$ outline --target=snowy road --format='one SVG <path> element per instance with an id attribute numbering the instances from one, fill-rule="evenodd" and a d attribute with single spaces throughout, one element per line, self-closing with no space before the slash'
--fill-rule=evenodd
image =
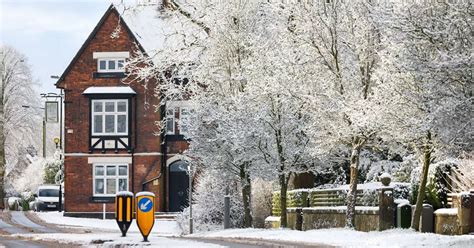
<path id="1" fill-rule="evenodd" d="M 33 232 L 39 233 L 52 232 L 53 230 L 37 224 L 31 221 L 25 216 L 23 212 L 0 212 L 0 233 L 3 235 L 0 235 L 0 247 L 4 247 L 21 248 L 26 247 L 30 248 L 57 247 L 61 247 L 61 244 L 54 242 L 49 242 L 28 240 L 20 239 L 13 235 L 25 235 L 29 234 Z M 7 223 L 6 220 L 10 220 L 8 222 L 13 223 L 11 224 Z"/>
<path id="2" fill-rule="evenodd" d="M 11 214 L 11 219 L 13 223 L 17 224 L 35 232 L 44 233 L 53 233 L 57 232 L 57 231 L 37 224 L 33 222 L 25 216 L 24 212 L 20 211 L 12 211 Z"/>
<path id="3" fill-rule="evenodd" d="M 106 247 L 113 246 L 141 245 L 141 235 L 137 232 L 131 232 L 126 238 L 122 238 L 116 230 L 115 220 L 101 220 L 87 219 L 87 223 L 91 224 L 95 222 L 99 226 L 106 229 L 101 229 L 84 227 L 80 228 L 65 230 L 64 225 L 69 219 L 58 219 L 63 225 L 47 223 L 37 219 L 35 215 L 19 211 L 1 212 L 0 219 L 0 232 L 6 235 L 0 235 L 0 247 L 65 247 L 85 245 L 86 246 L 93 244 Z M 151 247 L 191 247 L 218 248 L 222 247 L 239 248 L 276 247 L 259 244 L 247 244 L 240 242 L 206 239 L 191 239 L 175 237 L 162 237 L 158 236 L 150 237 Z M 170 235 L 173 231 L 174 226 L 167 222 L 158 222 L 163 235 Z M 57 214 L 51 213 L 40 213 L 40 215 L 54 216 Z M 80 224 L 85 221 L 77 218 L 75 224 Z M 107 230 L 107 227 L 114 228 Z"/>
<path id="4" fill-rule="evenodd" d="M 26 230 L 13 226 L 5 222 L 1 219 L 0 220 L 0 230 L 7 233 L 11 234 L 20 233 L 29 233 Z"/>
<path id="5" fill-rule="evenodd" d="M 21 248 L 43 248 L 48 247 L 48 245 L 42 243 L 30 241 L 21 240 L 17 239 L 13 239 L 2 236 L 1 238 L 0 236 L 0 245 L 4 247 Z"/>

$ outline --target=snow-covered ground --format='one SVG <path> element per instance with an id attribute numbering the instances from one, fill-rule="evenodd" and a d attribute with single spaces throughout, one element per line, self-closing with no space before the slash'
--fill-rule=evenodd
<path id="1" fill-rule="evenodd" d="M 100 219 L 86 218 L 64 217 L 61 212 L 36 212 L 37 216 L 41 218 L 44 221 L 48 223 L 60 225 L 64 225 L 70 227 L 84 228 L 89 228 L 107 230 L 119 232 L 118 225 L 114 219 L 108 219 L 104 220 Z M 181 232 L 177 225 L 175 221 L 171 220 L 155 220 L 155 223 L 152 232 L 149 236 L 175 236 L 180 235 Z M 139 230 L 135 221 L 133 221 L 128 233 L 139 233 Z"/>
<path id="2" fill-rule="evenodd" d="M 63 233 L 59 234 L 55 233 L 49 234 L 18 234 L 17 237 L 29 238 L 33 240 L 54 241 L 66 244 L 71 243 L 82 245 L 89 247 L 93 247 L 94 245 L 102 247 L 118 247 L 137 246 L 141 247 L 142 245 L 148 247 L 180 247 L 213 248 L 219 248 L 223 246 L 206 243 L 204 243 L 188 240 L 181 240 L 168 237 L 159 237 L 155 235 L 148 236 L 149 242 L 141 242 L 143 239 L 140 233 L 133 232 L 122 238 L 120 232 L 115 233 L 91 233 L 83 234 Z"/>
<path id="3" fill-rule="evenodd" d="M 474 243 L 474 235 L 450 236 L 427 233 L 421 233 L 406 229 L 394 229 L 381 232 L 362 232 L 341 228 L 298 231 L 284 229 L 232 229 L 199 233 L 185 236 L 193 238 L 230 239 L 236 238 L 242 240 L 246 239 L 293 242 L 300 242 L 304 244 L 322 244 L 346 247 L 443 247 L 472 247 Z M 56 212 L 36 213 L 42 219 L 46 222 L 71 227 L 95 229 L 93 233 L 77 234 L 24 234 L 20 236 L 41 240 L 54 240 L 66 243 L 71 242 L 88 245 L 96 243 L 103 243 L 107 245 L 118 245 L 122 244 L 135 245 L 141 244 L 142 238 L 134 220 L 126 237 L 121 237 L 115 220 L 107 220 L 65 217 L 60 213 Z M 184 240 L 173 239 L 173 235 L 178 237 L 181 233 L 175 221 L 157 220 L 152 232 L 149 237 L 151 246 L 174 247 L 220 247 L 210 244 Z"/>
<path id="4" fill-rule="evenodd" d="M 175 221 L 169 220 L 156 220 L 152 231 L 148 238 L 150 242 L 146 243 L 142 243 L 143 238 L 139 231 L 135 221 L 131 225 L 126 237 L 122 237 L 115 220 L 106 220 L 87 218 L 81 218 L 65 217 L 59 212 L 37 212 L 37 216 L 47 223 L 59 225 L 71 228 L 85 228 L 91 230 L 91 233 L 46 233 L 24 234 L 17 234 L 13 236 L 26 238 L 34 240 L 53 241 L 64 243 L 73 243 L 83 245 L 89 247 L 95 245 L 109 247 L 140 246 L 143 245 L 147 247 L 190 247 L 215 248 L 223 246 L 187 240 L 179 240 L 171 236 L 179 236 L 181 233 Z"/>
<path id="5" fill-rule="evenodd" d="M 394 229 L 381 232 L 362 232 L 350 230 L 342 228 L 335 228 L 333 229 L 324 229 L 305 231 L 282 230 L 248 229 L 234 229 L 194 234 L 188 237 L 215 238 L 230 238 L 249 239 L 300 242 L 308 244 L 314 243 L 346 247 L 441 247 L 473 247 L 474 243 L 474 235 L 451 236 L 441 235 L 430 233 L 421 233 L 406 229 Z"/>

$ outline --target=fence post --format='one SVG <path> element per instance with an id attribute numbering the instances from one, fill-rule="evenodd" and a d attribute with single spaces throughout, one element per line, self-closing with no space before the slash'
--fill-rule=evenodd
<path id="1" fill-rule="evenodd" d="M 393 189 L 391 188 L 382 188 L 379 192 L 379 231 L 386 230 L 394 227 L 394 222 L 393 224 L 394 219 L 394 210 Z"/>

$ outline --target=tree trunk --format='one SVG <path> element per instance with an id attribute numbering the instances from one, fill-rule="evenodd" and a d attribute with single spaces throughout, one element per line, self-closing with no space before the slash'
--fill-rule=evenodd
<path id="1" fill-rule="evenodd" d="M 251 181 L 250 176 L 248 172 L 248 163 L 245 163 L 241 165 L 240 170 L 240 177 L 242 185 L 242 193 L 244 209 L 244 216 L 243 227 L 247 228 L 252 226 L 251 204 Z"/>
<path id="2" fill-rule="evenodd" d="M 419 230 L 420 226 L 420 222 L 424 199 L 427 180 L 431 158 L 431 134 L 428 130 L 426 145 L 425 143 L 423 154 L 423 165 L 422 172 L 420 180 L 420 185 L 418 191 L 417 199 L 414 213 L 411 225 L 411 228 L 415 230 Z"/>
<path id="3" fill-rule="evenodd" d="M 358 171 L 360 151 L 361 149 L 360 139 L 361 138 L 357 137 L 353 139 L 352 150 L 350 161 L 350 185 L 348 194 L 347 199 L 346 225 L 346 227 L 351 228 L 355 228 L 355 213 L 357 186 Z"/>
<path id="4" fill-rule="evenodd" d="M 288 185 L 286 177 L 284 174 L 280 174 L 279 176 L 280 192 L 280 208 L 281 212 L 280 227 L 284 228 L 287 227 L 287 189 Z"/>

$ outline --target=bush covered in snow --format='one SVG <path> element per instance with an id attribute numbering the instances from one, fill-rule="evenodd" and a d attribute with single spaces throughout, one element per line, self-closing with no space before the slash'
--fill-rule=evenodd
<path id="1" fill-rule="evenodd" d="M 215 230 L 223 228 L 224 210 L 224 197 L 226 194 L 226 188 L 229 188 L 230 201 L 231 209 L 230 213 L 231 223 L 231 227 L 237 228 L 242 226 L 243 218 L 243 206 L 239 183 L 237 178 L 225 178 L 221 172 L 217 170 L 210 170 L 202 171 L 196 182 L 193 193 L 193 219 L 195 232 Z M 188 233 L 189 229 L 189 206 L 177 217 L 178 226 L 182 229 L 183 233 Z"/>
<path id="2" fill-rule="evenodd" d="M 447 207 L 447 195 L 451 190 L 451 181 L 450 176 L 458 167 L 458 160 L 454 159 L 448 159 L 432 164 L 430 167 L 428 175 L 428 182 L 426 186 L 425 197 L 425 202 L 433 206 L 435 210 L 441 208 Z M 412 203 L 416 202 L 418 191 L 421 169 L 421 167 L 413 169 L 411 177 L 412 189 L 410 201 Z"/>
<path id="3" fill-rule="evenodd" d="M 265 224 L 265 218 L 271 215 L 272 209 L 272 193 L 276 183 L 259 178 L 255 178 L 252 183 L 252 199 L 251 203 L 252 207 L 253 226 L 257 228 L 263 228 Z"/>
<path id="4" fill-rule="evenodd" d="M 61 169 L 64 161 L 61 158 L 61 154 L 58 150 L 51 159 L 47 159 L 44 164 L 44 183 L 49 184 L 58 184 L 62 175 L 62 173 Z"/>

